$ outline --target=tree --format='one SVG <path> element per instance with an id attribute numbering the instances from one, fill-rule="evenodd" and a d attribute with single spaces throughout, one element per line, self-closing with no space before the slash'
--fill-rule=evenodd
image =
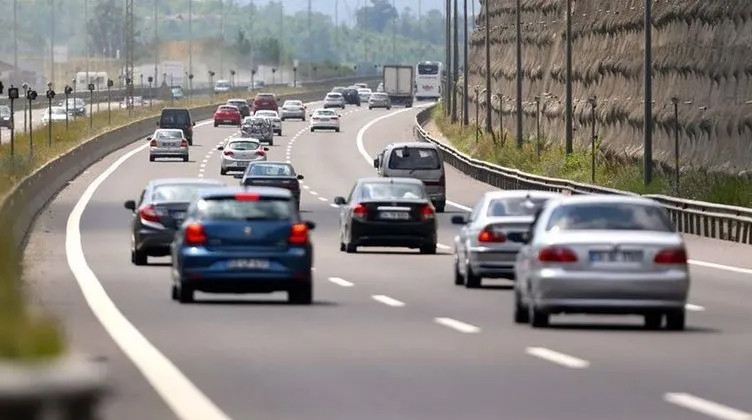
<path id="1" fill-rule="evenodd" d="M 239 55 L 244 56 L 248 56 L 251 52 L 252 46 L 250 40 L 246 36 L 245 30 L 240 29 L 237 33 L 234 45 L 234 48 Z"/>
<path id="2" fill-rule="evenodd" d="M 265 63 L 272 64 L 279 64 L 282 54 L 282 48 L 277 38 L 267 37 L 263 37 L 257 43 L 256 50 L 258 59 Z"/>
<path id="3" fill-rule="evenodd" d="M 124 11 L 120 1 L 116 0 L 101 0 L 94 8 L 91 18 L 86 24 L 91 46 L 94 54 L 102 52 L 108 57 L 115 57 L 118 50 L 124 51 Z"/>
<path id="4" fill-rule="evenodd" d="M 356 12 L 357 26 L 361 28 L 364 27 L 370 31 L 383 32 L 389 23 L 398 16 L 398 12 L 392 6 L 388 0 L 371 0 L 372 6 L 361 7 Z"/>

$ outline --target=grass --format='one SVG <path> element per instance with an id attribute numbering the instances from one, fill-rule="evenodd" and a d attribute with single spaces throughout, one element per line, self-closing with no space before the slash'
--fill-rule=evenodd
<path id="1" fill-rule="evenodd" d="M 534 137 L 526 139 L 521 148 L 517 147 L 514 135 L 507 133 L 502 137 L 496 131 L 493 135 L 480 132 L 477 142 L 474 123 L 464 128 L 460 123 L 454 124 L 444 114 L 440 104 L 433 110 L 433 120 L 441 132 L 456 148 L 478 159 L 533 174 L 591 184 L 591 163 L 592 155 L 590 147 L 575 147 L 574 153 L 567 156 L 562 142 L 542 139 L 540 143 L 540 156 Z M 676 195 L 673 178 L 673 170 L 657 165 L 654 170 L 653 182 L 649 186 L 644 186 L 642 161 L 637 159 L 626 159 L 608 154 L 599 146 L 608 139 L 597 139 L 596 144 L 596 171 L 594 184 L 606 187 L 642 194 L 661 194 L 694 200 L 747 207 L 752 207 L 752 183 L 748 177 L 727 174 L 692 168 L 683 168 L 680 177 L 680 191 Z"/>
<path id="2" fill-rule="evenodd" d="M 28 306 L 23 286 L 22 256 L 15 250 L 13 238 L 3 235 L 0 239 L 0 360 L 42 360 L 60 355 L 67 349 L 59 323 L 50 316 L 35 312 Z M 112 109 L 110 124 L 106 105 L 92 115 L 93 128 L 89 128 L 89 116 L 70 121 L 67 130 L 64 123 L 57 123 L 52 126 L 52 142 L 48 146 L 48 126 L 35 128 L 32 134 L 33 148 L 29 144 L 29 135 L 16 133 L 14 155 L 10 154 L 10 144 L 0 145 L 0 200 L 4 199 L 15 185 L 38 168 L 85 141 L 114 128 L 145 118 L 158 115 L 161 110 L 161 105 L 152 107 L 136 107 L 130 115 L 127 110 Z M 221 103 L 232 97 L 244 97 L 251 94 L 233 93 L 211 97 L 200 97 L 163 104 L 169 106 L 195 107 L 214 103 Z M 278 88 L 275 93 L 284 94 L 306 91 L 304 89 Z M 8 131 L 4 130 L 2 134 L 5 140 L 9 137 Z M 8 226 L 7 221 L 0 220 L 0 226 Z"/>

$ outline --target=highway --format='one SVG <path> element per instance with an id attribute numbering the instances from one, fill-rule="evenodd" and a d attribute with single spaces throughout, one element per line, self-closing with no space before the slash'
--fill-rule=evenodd
<path id="1" fill-rule="evenodd" d="M 205 177 L 237 182 L 232 176 L 220 177 L 217 144 L 235 133 L 235 128 L 197 124 L 190 162 L 149 162 L 144 143 L 138 142 L 101 160 L 64 189 L 40 216 L 31 235 L 25 257 L 28 282 L 35 302 L 62 318 L 73 349 L 94 356 L 108 365 L 113 379 L 113 394 L 103 407 L 105 419 L 382 419 L 704 419 L 750 419 L 752 380 L 752 262 L 748 247 L 688 237 L 693 280 L 686 332 L 646 331 L 639 317 L 573 316 L 552 317 L 552 328 L 540 330 L 512 323 L 513 295 L 508 281 L 485 281 L 482 290 L 454 286 L 450 244 L 458 228 L 450 224 L 450 216 L 468 210 L 489 187 L 447 167 L 448 212 L 439 215 L 439 255 L 426 255 L 399 249 L 368 249 L 352 255 L 339 252 L 339 210 L 333 203 L 334 196 L 347 196 L 356 178 L 375 175 L 369 159 L 390 142 L 411 138 L 416 109 L 372 110 L 349 106 L 343 113 L 342 133 L 308 131 L 308 123 L 287 120 L 271 151 L 271 160 L 290 160 L 304 177 L 302 216 L 317 223 L 313 236 L 315 250 L 315 303 L 311 307 L 286 305 L 285 294 L 232 296 L 197 294 L 197 303 L 184 306 L 170 300 L 169 259 L 151 259 L 149 267 L 136 267 L 129 262 L 130 213 L 122 207 L 125 200 L 136 199 L 148 180 L 161 177 Z"/>

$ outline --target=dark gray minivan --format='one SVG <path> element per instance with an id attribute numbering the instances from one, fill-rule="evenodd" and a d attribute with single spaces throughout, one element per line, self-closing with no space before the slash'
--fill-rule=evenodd
<path id="1" fill-rule="evenodd" d="M 189 145 L 193 145 L 193 128 L 196 124 L 192 120 L 189 110 L 185 108 L 163 108 L 160 119 L 157 123 L 158 128 L 171 129 L 180 129 L 183 131 L 184 135 L 188 141 Z"/>
<path id="2" fill-rule="evenodd" d="M 401 142 L 389 144 L 375 159 L 373 163 L 381 177 L 406 177 L 419 179 L 424 183 L 427 193 L 437 212 L 444 212 L 446 201 L 446 189 L 444 164 L 438 147 L 430 143 L 420 142 Z"/>

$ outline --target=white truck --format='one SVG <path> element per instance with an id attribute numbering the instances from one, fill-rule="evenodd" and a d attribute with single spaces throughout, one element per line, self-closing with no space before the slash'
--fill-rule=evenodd
<path id="1" fill-rule="evenodd" d="M 383 65 L 383 85 L 384 91 L 389 97 L 393 105 L 400 104 L 404 104 L 407 108 L 412 107 L 413 101 L 413 95 L 415 82 L 413 66 L 391 65 Z"/>

